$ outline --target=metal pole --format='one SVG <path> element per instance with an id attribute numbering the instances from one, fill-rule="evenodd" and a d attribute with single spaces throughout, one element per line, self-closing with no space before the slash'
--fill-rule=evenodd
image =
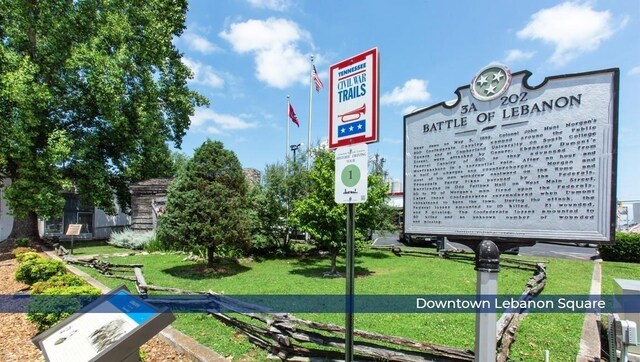
<path id="1" fill-rule="evenodd" d="M 290 128 L 289 130 L 290 122 L 290 118 L 289 114 L 290 110 L 290 98 L 288 94 L 287 96 L 287 108 L 286 119 L 287 135 L 285 149 L 285 177 L 287 176 L 288 170 L 288 157 L 290 140 Z"/>
<path id="2" fill-rule="evenodd" d="M 490 240 L 483 240 L 478 245 L 476 249 L 476 264 L 475 269 L 477 272 L 477 294 L 479 297 L 491 295 L 497 295 L 497 278 L 499 270 L 499 258 L 500 252 L 495 243 Z M 475 345 L 475 362 L 492 362 L 496 361 L 496 311 L 488 312 L 476 312 Z"/>
<path id="3" fill-rule="evenodd" d="M 311 64 L 309 76 L 310 83 L 309 92 L 309 113 L 308 132 L 307 155 L 307 171 L 311 170 L 310 169 L 311 142 L 312 117 L 312 108 L 313 86 L 314 83 L 312 74 L 313 70 L 313 62 L 314 58 L 312 54 L 310 58 Z"/>
<path id="4" fill-rule="evenodd" d="M 346 266 L 346 301 L 345 324 L 345 361 L 349 362 L 353 361 L 353 323 L 354 301 L 354 279 L 355 275 L 354 270 L 354 243 L 355 221 L 355 204 L 349 203 L 347 206 L 347 231 Z"/>

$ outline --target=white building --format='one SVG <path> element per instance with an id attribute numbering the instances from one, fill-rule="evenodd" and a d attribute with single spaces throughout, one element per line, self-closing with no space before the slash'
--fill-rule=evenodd
<path id="1" fill-rule="evenodd" d="M 65 203 L 62 214 L 59 218 L 48 220 L 40 220 L 38 223 L 39 232 L 41 237 L 51 237 L 56 236 L 64 238 L 64 234 L 70 224 L 82 224 L 81 233 L 80 237 L 86 239 L 104 239 L 108 238 L 113 230 L 121 229 L 130 225 L 131 221 L 130 216 L 121 212 L 116 205 L 117 215 L 108 215 L 101 209 L 91 206 L 86 206 L 81 204 L 77 194 L 69 193 L 64 193 Z M 4 187 L 10 185 L 11 181 L 5 178 L 3 188 L 0 188 L 0 240 L 4 240 L 10 235 L 13 224 L 13 216 L 9 214 L 4 195 Z"/>

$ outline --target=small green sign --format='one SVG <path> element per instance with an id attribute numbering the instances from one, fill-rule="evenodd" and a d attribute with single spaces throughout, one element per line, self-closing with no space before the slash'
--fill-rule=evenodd
<path id="1" fill-rule="evenodd" d="M 345 167 L 342 172 L 341 177 L 343 184 L 348 187 L 353 187 L 357 185 L 359 181 L 361 176 L 361 171 L 356 165 L 352 164 Z"/>

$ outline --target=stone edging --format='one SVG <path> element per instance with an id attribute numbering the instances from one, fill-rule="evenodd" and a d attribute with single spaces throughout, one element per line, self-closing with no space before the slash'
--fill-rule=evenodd
<path id="1" fill-rule="evenodd" d="M 158 335 L 162 340 L 170 345 L 178 351 L 187 354 L 190 359 L 195 362 L 226 362 L 230 360 L 215 352 L 201 344 L 191 337 L 170 326 L 168 326 L 159 333 Z M 103 294 L 112 290 L 85 272 L 75 267 L 65 263 L 68 270 L 86 280 L 91 285 L 101 290 Z M 51 258 L 58 260 L 63 260 L 53 251 L 42 250 Z"/>

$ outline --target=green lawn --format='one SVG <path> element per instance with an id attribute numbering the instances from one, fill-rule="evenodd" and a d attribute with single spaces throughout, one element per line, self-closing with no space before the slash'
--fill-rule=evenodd
<path id="1" fill-rule="evenodd" d="M 613 262 L 602 262 L 602 294 L 607 295 L 616 294 L 616 289 L 614 279 L 621 279 L 640 280 L 640 264 Z"/>
<path id="2" fill-rule="evenodd" d="M 74 240 L 73 245 L 73 256 L 82 256 L 104 254 L 131 253 L 136 251 L 129 249 L 125 248 L 117 247 L 107 244 L 105 240 Z M 61 242 L 62 246 L 67 250 L 71 251 L 71 241 L 67 240 Z"/>
<path id="3" fill-rule="evenodd" d="M 206 271 L 203 264 L 182 261 L 182 255 L 148 255 L 111 258 L 113 263 L 142 263 L 145 277 L 150 284 L 194 290 L 211 290 L 231 295 L 236 294 L 344 294 L 346 280 L 321 278 L 322 273 L 328 269 L 329 260 L 316 258 L 256 260 L 239 264 L 221 264 L 216 271 Z M 369 251 L 357 257 L 356 268 L 356 294 L 476 294 L 476 273 L 471 262 L 447 260 L 429 256 L 398 256 L 380 251 Z M 356 314 L 355 327 L 359 329 L 463 348 L 473 349 L 475 315 L 471 313 L 378 313 L 374 314 Z M 521 325 L 517 340 L 512 349 L 512 360 L 543 360 L 545 348 L 550 350 L 554 360 L 574 360 L 578 350 L 583 314 L 529 314 Z M 254 348 L 240 335 L 206 315 L 192 313 L 179 315 L 173 325 L 221 354 L 252 360 L 264 358 L 265 353 Z M 550 259 L 548 265 L 548 283 L 544 294 L 588 294 L 593 264 L 589 262 L 568 260 Z M 503 267 L 499 275 L 499 293 L 520 295 L 532 272 Z M 318 313 L 299 315 L 303 318 L 344 325 L 343 314 Z M 133 285 L 120 280 L 108 279 L 96 274 L 92 269 L 84 269 L 110 287 L 125 283 L 132 289 Z"/>

